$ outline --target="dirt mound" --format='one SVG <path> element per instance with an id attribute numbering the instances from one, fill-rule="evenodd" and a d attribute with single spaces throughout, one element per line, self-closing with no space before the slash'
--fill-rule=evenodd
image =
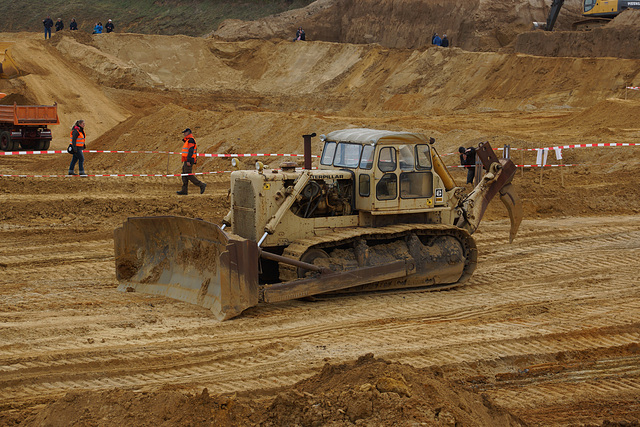
<path id="1" fill-rule="evenodd" d="M 369 425 L 411 425 L 520 426 L 522 422 L 504 410 L 494 405 L 487 396 L 468 391 L 444 379 L 441 374 L 375 358 L 370 354 L 360 358 L 354 363 L 336 365 L 326 364 L 320 373 L 295 385 L 274 397 L 257 400 L 234 396 L 212 396 L 206 388 L 199 394 L 187 394 L 175 388 L 143 393 L 121 390 L 98 392 L 71 392 L 40 410 L 38 414 L 24 421 L 23 425 L 91 425 L 97 423 L 104 426 L 139 425 L 191 425 L 246 426 L 253 425 L 274 426 L 289 425 L 316 426 L 320 425 L 349 426 L 354 423 Z"/>
<path id="2" fill-rule="evenodd" d="M 522 425 L 518 420 L 507 412 L 495 406 L 486 397 L 467 391 L 443 378 L 436 372 L 416 369 L 408 365 L 377 359 L 370 354 L 359 358 L 354 364 L 325 365 L 321 373 L 299 383 L 291 390 L 278 396 L 270 406 L 266 425 L 318 425 L 322 424 L 345 425 L 352 423 L 362 423 L 366 425 L 422 425 L 509 426 Z"/>
<path id="3" fill-rule="evenodd" d="M 453 46 L 475 51 L 485 51 L 496 50 L 512 42 L 518 34 L 529 29 L 534 21 L 545 21 L 549 8 L 542 2 L 533 2 L 525 0 L 511 1 L 502 0 L 489 2 L 477 0 L 444 2 L 437 0 L 386 0 L 374 2 L 321 0 L 311 4 L 307 8 L 254 21 L 223 21 L 213 36 L 229 40 L 245 40 L 251 38 L 276 38 L 291 40 L 297 27 L 301 25 L 306 29 L 307 39 L 346 43 L 377 43 L 385 47 L 402 48 L 417 48 L 431 44 L 432 33 L 447 34 Z M 567 28 L 579 14 L 581 2 L 577 0 L 565 1 L 562 15 L 558 22 L 558 28 Z"/>
<path id="4" fill-rule="evenodd" d="M 640 10 L 628 9 L 617 16 L 612 22 L 607 25 L 607 27 L 612 28 L 616 28 L 633 27 L 637 28 L 640 27 Z"/>
<path id="5" fill-rule="evenodd" d="M 516 52 L 541 56 L 566 57 L 610 57 L 636 59 L 640 58 L 640 46 L 637 41 L 640 37 L 640 26 L 629 26 L 623 25 L 611 26 L 609 25 L 589 31 L 577 31 L 549 32 L 543 31 L 529 32 L 518 35 L 514 48 Z"/>

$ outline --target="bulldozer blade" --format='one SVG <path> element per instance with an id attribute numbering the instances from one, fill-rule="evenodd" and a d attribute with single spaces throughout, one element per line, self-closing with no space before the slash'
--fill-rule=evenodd
<path id="1" fill-rule="evenodd" d="M 209 308 L 218 320 L 224 320 L 237 316 L 245 309 L 257 305 L 259 296 L 258 285 L 259 248 L 256 243 L 225 232 L 215 224 L 203 220 L 180 217 L 165 216 L 128 218 L 121 228 L 115 230 L 114 237 L 116 272 L 120 291 L 135 291 L 163 296 Z"/>
<path id="2" fill-rule="evenodd" d="M 512 184 L 506 184 L 500 191 L 500 198 L 507 210 L 509 215 L 511 227 L 510 228 L 509 242 L 512 243 L 515 238 L 523 217 L 523 211 L 522 204 Z"/>

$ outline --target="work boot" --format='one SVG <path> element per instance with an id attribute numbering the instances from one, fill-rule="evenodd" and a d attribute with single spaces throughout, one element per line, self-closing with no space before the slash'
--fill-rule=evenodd
<path id="1" fill-rule="evenodd" d="M 175 192 L 179 195 L 187 195 L 188 193 L 181 191 L 180 191 Z"/>
<path id="2" fill-rule="evenodd" d="M 88 175 L 83 171 L 78 173 L 80 174 L 79 175 L 83 177 L 87 177 Z"/>
<path id="3" fill-rule="evenodd" d="M 68 174 L 70 176 L 76 176 L 77 174 L 72 171 L 69 171 Z"/>
<path id="4" fill-rule="evenodd" d="M 207 184 L 205 183 L 203 183 L 200 188 L 200 194 L 203 194 L 205 191 Z"/>

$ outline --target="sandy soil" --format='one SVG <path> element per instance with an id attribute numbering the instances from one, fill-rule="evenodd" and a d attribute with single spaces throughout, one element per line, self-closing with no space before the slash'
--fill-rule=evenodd
<path id="1" fill-rule="evenodd" d="M 70 156 L 63 154 L 0 156 L 0 224 L 0 425 L 628 425 L 640 423 L 640 298 L 637 275 L 640 250 L 640 158 L 638 146 L 564 149 L 563 168 L 521 168 L 514 181 L 524 203 L 525 217 L 516 241 L 508 245 L 508 220 L 500 203 L 493 203 L 477 234 L 479 266 L 468 285 L 448 291 L 371 293 L 256 306 L 235 319 L 219 324 L 206 309 L 164 298 L 116 291 L 112 231 L 131 215 L 181 215 L 219 222 L 228 209 L 228 175 L 212 173 L 229 169 L 229 160 L 204 158 L 199 168 L 208 184 L 207 192 L 178 199 L 179 177 L 21 177 L 8 175 L 65 175 Z M 278 39 L 236 41 L 128 34 L 55 36 L 47 43 L 38 34 L 0 34 L 25 75 L 0 82 L 0 91 L 32 103 L 58 103 L 62 125 L 55 128 L 52 149 L 65 149 L 71 124 L 80 117 L 87 121 L 89 150 L 180 150 L 180 130 L 189 125 L 205 153 L 301 153 L 302 134 L 355 126 L 424 132 L 434 136 L 448 166 L 456 166 L 456 147 L 488 140 L 496 147 L 510 143 L 516 164 L 535 164 L 534 148 L 573 144 L 640 143 L 640 93 L 624 90 L 627 85 L 640 86 L 640 63 L 630 46 L 615 57 L 582 54 L 586 43 L 572 43 L 576 52 L 523 54 L 515 48 L 486 53 L 428 47 L 413 49 L 325 42 L 293 43 Z M 179 174 L 179 155 L 88 153 L 85 167 L 91 175 L 123 173 Z M 282 157 L 261 159 L 277 167 Z M 534 50 L 537 35 L 524 35 Z M 240 159 L 243 166 L 250 167 L 255 159 Z M 464 171 L 451 169 L 459 183 Z"/>

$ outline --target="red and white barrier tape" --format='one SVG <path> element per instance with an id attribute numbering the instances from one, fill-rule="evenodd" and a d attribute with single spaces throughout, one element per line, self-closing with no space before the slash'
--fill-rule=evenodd
<path id="1" fill-rule="evenodd" d="M 40 178 L 58 178 L 62 177 L 69 178 L 101 177 L 177 177 L 193 175 L 207 175 L 229 173 L 233 171 L 214 171 L 210 172 L 203 172 L 187 174 L 123 174 L 125 173 L 117 174 L 97 174 L 75 175 L 62 174 L 60 175 L 46 175 L 34 174 L 30 175 L 22 174 L 0 174 L 0 177 L 17 177 Z"/>
<path id="2" fill-rule="evenodd" d="M 515 164 L 514 166 L 518 168 L 526 168 L 547 167 L 559 167 L 578 166 L 578 164 L 547 164 L 543 165 L 533 164 L 519 165 Z M 476 166 L 464 165 L 454 165 L 452 166 L 448 166 L 448 168 L 467 168 L 474 167 Z"/>
<path id="3" fill-rule="evenodd" d="M 585 148 L 604 147 L 634 146 L 640 146 L 640 143 L 592 143 L 590 144 L 573 144 L 561 146 L 548 147 L 542 148 L 511 148 L 511 150 L 532 151 L 544 150 L 546 149 L 550 151 L 557 149 Z M 500 150 L 504 148 L 497 148 Z"/>
<path id="4" fill-rule="evenodd" d="M 270 153 L 257 153 L 235 154 L 200 153 L 197 153 L 198 157 L 226 158 L 241 157 L 304 157 L 304 154 L 292 154 Z M 172 155 L 181 154 L 181 152 L 153 151 L 134 151 L 112 150 L 83 150 L 84 153 L 93 153 L 144 154 L 167 154 Z M 26 151 L 12 151 L 6 152 L 0 151 L 0 155 L 19 155 L 42 154 L 66 154 L 67 150 L 28 150 Z M 311 157 L 320 157 L 317 155 L 312 155 Z"/>
<path id="5" fill-rule="evenodd" d="M 633 90 L 640 90 L 640 87 L 626 87 L 626 89 Z"/>
<path id="6" fill-rule="evenodd" d="M 187 174 L 131 174 L 127 173 L 109 174 L 95 174 L 79 175 L 55 174 L 51 175 L 33 174 L 0 174 L 0 177 L 40 178 L 74 178 L 97 177 L 177 177 L 193 175 L 212 175 L 230 173 L 234 171 L 221 170 L 223 171 L 218 171 L 202 172 Z M 517 167 L 529 168 L 544 167 L 561 167 L 578 166 L 578 164 L 560 164 L 550 165 L 552 164 L 538 165 L 535 164 L 531 165 L 514 165 Z M 471 166 L 457 166 L 448 166 L 448 168 L 465 168 Z M 318 169 L 314 167 L 313 169 Z"/>
<path id="7" fill-rule="evenodd" d="M 640 146 L 640 143 L 599 143 L 595 144 L 575 144 L 560 146 L 537 148 L 522 148 L 510 147 L 514 151 L 530 151 L 563 149 L 578 148 L 603 147 L 634 146 Z M 226 158 L 255 157 L 304 157 L 304 154 L 282 153 L 241 153 L 237 154 L 211 153 L 198 153 L 197 157 Z M 162 151 L 136 151 L 114 150 L 84 150 L 85 153 L 106 153 L 129 154 L 162 154 L 177 155 L 182 152 Z M 44 154 L 67 154 L 66 150 L 28 150 L 24 151 L 7 151 L 9 152 L 0 151 L 0 156 Z M 460 153 L 450 153 L 442 154 L 442 158 Z M 505 150 L 501 146 L 493 150 L 496 151 Z M 319 158 L 319 155 L 312 155 L 311 158 Z"/>

